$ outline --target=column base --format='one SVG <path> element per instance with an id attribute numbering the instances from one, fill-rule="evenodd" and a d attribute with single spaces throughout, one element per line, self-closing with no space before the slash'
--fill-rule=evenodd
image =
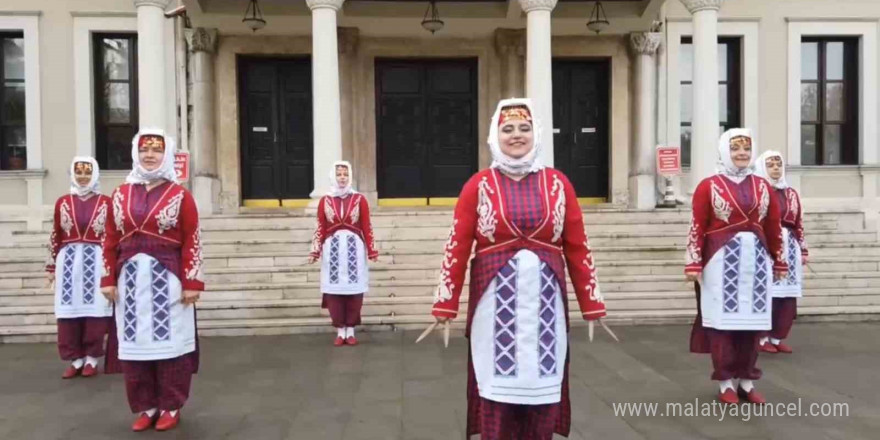
<path id="1" fill-rule="evenodd" d="M 43 177 L 37 178 L 29 178 L 26 180 L 27 184 L 28 204 L 28 213 L 26 222 L 28 231 L 42 231 L 45 218 L 43 206 Z"/>
<path id="2" fill-rule="evenodd" d="M 207 215 L 214 214 L 219 203 L 220 197 L 220 183 L 218 179 L 210 176 L 195 176 L 192 183 L 193 195 L 201 215 Z"/>
<path id="3" fill-rule="evenodd" d="M 654 175 L 638 175 L 636 176 L 631 176 L 629 180 L 630 192 L 630 206 L 637 209 L 654 209 L 657 203 L 656 182 Z"/>

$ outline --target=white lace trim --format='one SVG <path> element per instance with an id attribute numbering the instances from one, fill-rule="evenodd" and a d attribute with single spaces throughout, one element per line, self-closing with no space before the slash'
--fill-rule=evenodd
<path id="1" fill-rule="evenodd" d="M 566 198 L 563 184 L 557 175 L 553 175 L 553 183 L 551 192 L 551 196 L 559 195 L 554 205 L 553 214 L 553 235 L 550 242 L 557 242 L 561 237 L 563 232 L 566 212 Z"/>
<path id="2" fill-rule="evenodd" d="M 70 236 L 72 230 L 74 225 L 69 204 L 64 199 L 60 207 L 60 224 L 66 235 Z"/>
<path id="3" fill-rule="evenodd" d="M 92 228 L 94 232 L 98 237 L 105 233 L 108 206 L 106 204 L 102 204 L 97 213 L 93 223 Z"/>
<path id="4" fill-rule="evenodd" d="M 767 215 L 770 201 L 769 196 L 769 190 L 765 181 L 761 181 L 759 185 L 760 198 L 759 211 L 759 222 L 763 222 L 763 221 Z"/>
<path id="5" fill-rule="evenodd" d="M 203 263 L 201 237 L 201 230 L 199 226 L 193 235 L 192 255 L 191 266 L 186 272 L 186 278 L 189 280 L 203 281 L 203 273 L 202 269 Z"/>
<path id="6" fill-rule="evenodd" d="M 451 278 L 451 268 L 459 261 L 453 257 L 453 251 L 459 245 L 455 238 L 456 227 L 458 223 L 458 219 L 453 219 L 453 224 L 450 230 L 448 238 L 444 248 L 444 258 L 441 267 L 439 280 L 439 284 L 435 291 L 434 300 L 435 304 L 452 299 L 455 286 Z"/>
<path id="7" fill-rule="evenodd" d="M 113 208 L 114 220 L 116 227 L 120 234 L 124 235 L 124 217 L 123 208 L 124 196 L 120 188 L 114 193 L 113 200 Z"/>
<path id="8" fill-rule="evenodd" d="M 721 187 L 717 185 L 714 179 L 711 183 L 712 201 L 714 212 L 717 218 L 726 223 L 729 223 L 729 218 L 732 212 L 732 208 L 729 202 L 723 198 L 724 191 Z"/>
<path id="9" fill-rule="evenodd" d="M 687 247 L 686 250 L 686 265 L 701 264 L 702 260 L 701 255 L 701 247 L 699 241 L 698 232 L 699 232 L 697 224 L 692 217 L 690 224 Z"/>

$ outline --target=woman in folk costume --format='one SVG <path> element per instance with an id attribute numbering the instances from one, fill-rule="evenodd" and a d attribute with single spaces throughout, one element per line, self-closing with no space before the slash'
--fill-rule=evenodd
<path id="1" fill-rule="evenodd" d="M 780 212 L 769 181 L 753 175 L 754 147 L 750 129 L 731 129 L 722 135 L 718 143 L 719 159 L 718 173 L 699 182 L 693 197 L 693 213 L 688 240 L 685 272 L 689 281 L 695 281 L 698 311 L 691 335 L 691 352 L 711 354 L 714 371 L 711 377 L 720 383 L 719 399 L 723 403 L 737 403 L 740 395 L 752 403 L 765 403 L 765 399 L 755 388 L 753 381 L 760 378 L 762 372 L 755 367 L 758 355 L 757 345 L 760 332 L 770 330 L 772 305 L 769 288 L 773 279 L 780 279 L 785 275 L 787 266 L 783 258 Z M 739 379 L 738 387 L 732 382 Z"/>
<path id="2" fill-rule="evenodd" d="M 91 157 L 74 157 L 70 170 L 71 180 L 70 193 L 59 198 L 55 204 L 53 229 L 50 238 L 50 257 L 46 269 L 49 282 L 55 285 L 55 313 L 57 320 L 59 353 L 63 360 L 72 362 L 63 373 L 62 378 L 69 379 L 79 375 L 90 377 L 97 374 L 98 358 L 104 355 L 104 337 L 109 327 L 109 318 L 112 314 L 112 304 L 100 294 L 102 254 L 101 242 L 104 237 L 110 199 L 99 192 L 99 164 Z"/>
<path id="3" fill-rule="evenodd" d="M 471 267 L 466 335 L 469 339 L 468 410 L 467 435 L 480 434 L 483 440 L 519 439 L 551 439 L 554 432 L 567 437 L 570 429 L 570 407 L 568 381 L 568 307 L 565 271 L 567 266 L 584 320 L 597 320 L 606 314 L 584 228 L 582 213 L 573 187 L 564 174 L 541 164 L 541 125 L 534 117 L 532 102 L 527 99 L 508 99 L 500 102 L 492 119 L 488 141 L 493 157 L 492 168 L 478 172 L 464 185 L 455 208 L 450 236 L 445 246 L 440 279 L 432 312 L 438 323 L 446 323 L 457 316 L 466 271 L 474 241 L 476 245 Z"/>
<path id="4" fill-rule="evenodd" d="M 332 324 L 337 330 L 337 335 L 334 346 L 357 345 L 354 328 L 361 323 L 361 310 L 364 293 L 368 292 L 369 278 L 367 259 L 375 262 L 378 258 L 369 211 L 369 205 L 365 197 L 352 188 L 353 174 L 351 165 L 345 161 L 334 162 L 330 175 L 330 191 L 318 201 L 317 226 L 314 236 L 309 261 L 310 265 L 321 258 L 321 290 L 323 294 L 322 307 L 329 310 Z"/>
<path id="5" fill-rule="evenodd" d="M 104 250 L 104 275 L 101 282 L 103 294 L 116 303 L 115 316 L 116 329 L 114 342 L 118 342 L 118 355 L 125 378 L 127 396 L 131 410 L 138 415 L 132 426 L 133 431 L 142 431 L 154 426 L 158 431 L 176 427 L 180 418 L 180 410 L 188 398 L 192 374 L 198 370 L 198 351 L 194 305 L 203 289 L 201 245 L 198 210 L 191 194 L 176 182 L 174 166 L 174 143 L 163 131 L 144 129 L 135 136 L 132 149 L 133 169 L 126 180 L 112 195 L 112 221 L 108 222 Z"/>
<path id="6" fill-rule="evenodd" d="M 773 187 L 772 197 L 776 198 L 781 214 L 784 259 L 788 265 L 788 273 L 785 278 L 774 281 L 770 287 L 772 298 L 772 330 L 760 340 L 759 347 L 761 351 L 771 353 L 792 353 L 792 348 L 781 341 L 787 338 L 796 316 L 797 298 L 802 297 L 803 277 L 803 267 L 808 261 L 808 252 L 804 237 L 802 206 L 797 191 L 789 186 L 785 179 L 785 167 L 781 152 L 767 151 L 757 159 L 756 174 L 768 180 Z"/>

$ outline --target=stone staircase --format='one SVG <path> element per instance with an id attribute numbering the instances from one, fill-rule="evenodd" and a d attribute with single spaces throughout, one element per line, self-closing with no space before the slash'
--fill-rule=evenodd
<path id="1" fill-rule="evenodd" d="M 301 212 L 209 216 L 202 220 L 206 264 L 207 288 L 199 304 L 199 328 L 202 335 L 252 335 L 330 331 L 328 314 L 320 308 L 319 265 L 306 265 L 315 219 Z M 692 287 L 683 280 L 683 256 L 690 211 L 684 210 L 636 211 L 604 207 L 585 209 L 585 222 L 595 256 L 611 322 L 637 324 L 690 322 L 695 305 Z M 451 219 L 451 209 L 400 210 L 387 208 L 373 212 L 376 239 L 382 256 L 371 268 L 371 290 L 364 302 L 364 323 L 369 330 L 422 327 L 431 320 L 429 313 L 443 245 Z M 819 212 L 807 214 L 806 223 L 813 272 L 806 273 L 806 293 L 799 306 L 799 315 L 812 319 L 880 319 L 880 244 L 876 230 L 866 230 L 861 212 Z M 47 288 L 43 266 L 47 252 L 48 233 L 25 232 L 24 223 L 0 222 L 0 342 L 53 341 L 54 337 L 53 293 Z M 579 316 L 573 295 L 569 301 L 574 318 Z M 463 315 L 467 307 L 464 295 L 461 310 Z"/>

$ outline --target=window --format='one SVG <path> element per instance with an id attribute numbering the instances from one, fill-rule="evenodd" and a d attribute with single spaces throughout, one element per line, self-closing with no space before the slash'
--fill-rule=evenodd
<path id="1" fill-rule="evenodd" d="M 804 37 L 801 41 L 801 165 L 852 165 L 858 163 L 858 44 L 858 40 L 853 38 L 820 38 Z"/>
<path id="2" fill-rule="evenodd" d="M 719 105 L 720 132 L 741 126 L 741 71 L 740 66 L 741 42 L 740 38 L 723 37 L 718 39 Z M 682 37 L 680 49 L 679 72 L 681 80 L 680 96 L 681 110 L 681 137 L 680 142 L 683 166 L 690 166 L 693 111 L 693 45 L 691 37 Z"/>
<path id="3" fill-rule="evenodd" d="M 0 170 L 21 170 L 26 169 L 27 163 L 26 144 L 25 97 L 24 44 L 23 33 L 0 33 Z"/>
<path id="4" fill-rule="evenodd" d="M 96 159 L 102 169 L 127 169 L 131 167 L 131 142 L 138 129 L 137 50 L 137 34 L 93 34 L 93 42 L 95 90 L 95 121 Z"/>

